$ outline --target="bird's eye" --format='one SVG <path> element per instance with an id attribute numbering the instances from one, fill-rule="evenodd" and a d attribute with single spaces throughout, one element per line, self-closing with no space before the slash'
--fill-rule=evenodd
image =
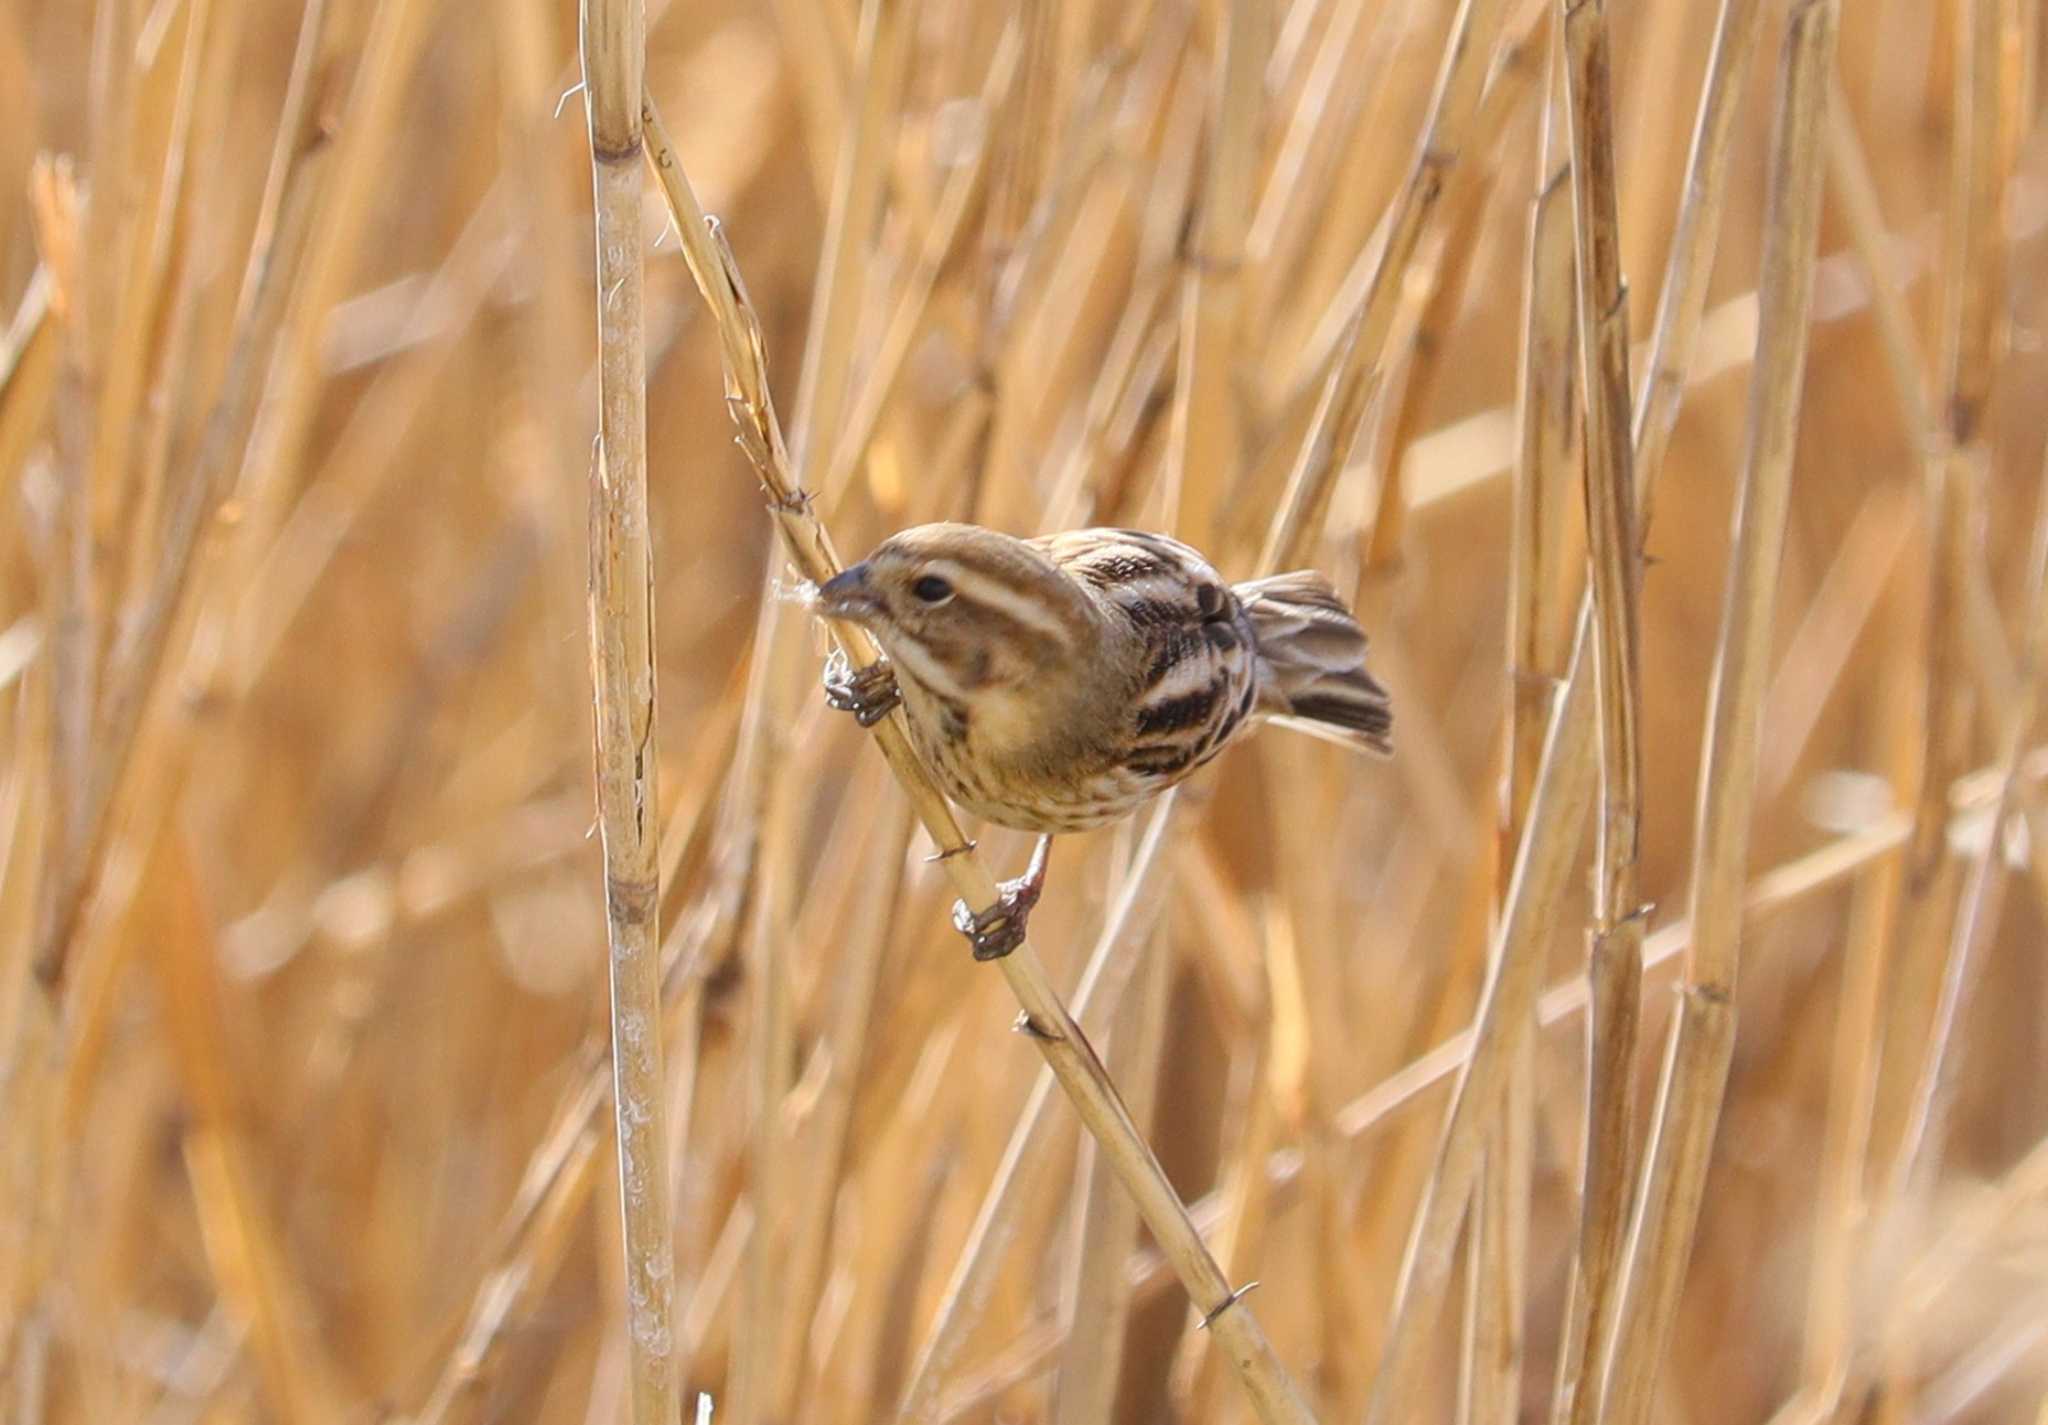
<path id="1" fill-rule="evenodd" d="M 954 593 L 953 586 L 944 577 L 928 574 L 917 579 L 911 587 L 912 593 L 920 600 L 928 604 L 940 604 L 951 598 Z"/>

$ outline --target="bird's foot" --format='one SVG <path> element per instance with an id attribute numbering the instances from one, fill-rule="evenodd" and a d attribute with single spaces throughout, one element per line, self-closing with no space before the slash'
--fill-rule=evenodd
<path id="1" fill-rule="evenodd" d="M 827 658 L 822 679 L 828 705 L 836 710 L 852 712 L 861 728 L 873 727 L 900 704 L 901 696 L 891 665 L 886 658 L 856 669 L 842 650 L 835 649 Z"/>
<path id="2" fill-rule="evenodd" d="M 974 959 L 984 961 L 1005 957 L 1025 941 L 1028 916 L 1043 895 L 1051 836 L 1041 836 L 1024 875 L 999 883 L 996 902 L 978 913 L 970 909 L 964 901 L 956 901 L 953 912 L 953 924 L 970 942 Z"/>

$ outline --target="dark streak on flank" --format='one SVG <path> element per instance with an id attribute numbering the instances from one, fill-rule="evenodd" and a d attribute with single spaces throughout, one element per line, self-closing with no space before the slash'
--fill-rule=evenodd
<path id="1" fill-rule="evenodd" d="M 1134 625 L 1142 629 L 1157 628 L 1181 628 L 1187 623 L 1186 612 L 1183 606 L 1161 600 L 1141 599 L 1117 605 Z"/>
<path id="2" fill-rule="evenodd" d="M 1221 687 L 1212 683 L 1192 692 L 1139 708 L 1135 726 L 1140 736 L 1181 730 L 1199 725 L 1209 718 Z"/>
<path id="3" fill-rule="evenodd" d="M 1183 629 L 1173 628 L 1164 633 L 1147 672 L 1145 686 L 1147 690 L 1156 686 L 1194 650 L 1194 638 Z"/>
<path id="4" fill-rule="evenodd" d="M 1139 747 L 1126 756 L 1124 765 L 1132 771 L 1149 776 L 1170 776 L 1186 768 L 1195 755 L 1195 747 L 1183 745 Z"/>

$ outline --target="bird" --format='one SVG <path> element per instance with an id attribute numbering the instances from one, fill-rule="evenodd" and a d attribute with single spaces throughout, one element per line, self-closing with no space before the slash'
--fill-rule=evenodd
<path id="1" fill-rule="evenodd" d="M 1326 577 L 1306 569 L 1231 585 L 1195 548 L 1160 533 L 1096 527 L 1026 539 L 972 524 L 945 522 L 903 529 L 816 589 L 814 612 L 864 627 L 880 647 L 883 659 L 857 669 L 842 651 L 828 657 L 824 678 L 827 701 L 869 727 L 900 709 L 911 745 L 951 801 L 988 823 L 1040 833 L 1025 875 L 1002 883 L 996 903 L 978 912 L 958 903 L 953 918 L 979 960 L 999 958 L 1023 942 L 1029 912 L 1042 895 L 1052 837 L 1117 821 L 1199 769 L 1262 722 L 1288 726 L 1379 757 L 1392 755 L 1390 695 L 1366 667 L 1368 637 Z"/>

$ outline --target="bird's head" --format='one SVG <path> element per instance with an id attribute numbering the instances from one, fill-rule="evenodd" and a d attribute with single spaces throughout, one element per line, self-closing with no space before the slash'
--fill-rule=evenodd
<path id="1" fill-rule="evenodd" d="M 1085 647 L 1097 616 L 1085 593 L 1032 544 L 993 530 L 959 523 L 936 523 L 904 530 L 818 589 L 816 612 L 866 626 L 896 665 L 901 679 L 952 699 L 968 699 L 991 690 L 1013 687 L 1058 668 Z"/>

